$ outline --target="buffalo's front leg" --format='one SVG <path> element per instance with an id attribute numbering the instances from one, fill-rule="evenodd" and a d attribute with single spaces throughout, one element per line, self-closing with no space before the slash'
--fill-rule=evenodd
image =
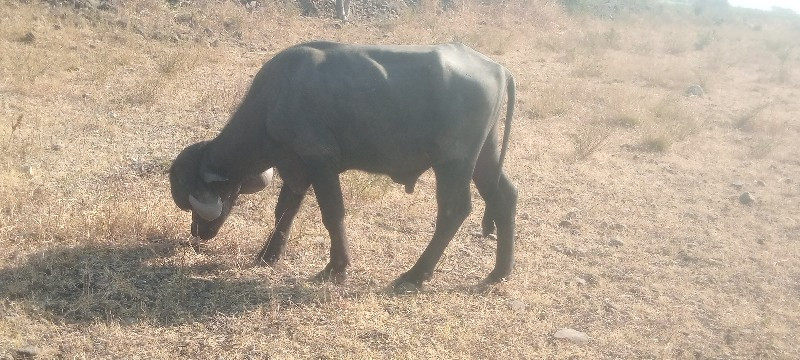
<path id="1" fill-rule="evenodd" d="M 320 273 L 315 276 L 315 280 L 324 281 L 343 282 L 347 275 L 347 269 L 350 264 L 350 257 L 344 225 L 344 217 L 345 213 L 338 173 L 334 171 L 320 169 L 313 175 L 311 180 L 321 213 L 322 221 L 328 232 L 331 240 L 330 261 Z"/>
<path id="2" fill-rule="evenodd" d="M 432 275 L 435 267 L 449 243 L 471 210 L 471 204 L 469 184 L 470 182 L 471 168 L 461 163 L 455 163 L 444 166 L 434 167 L 436 178 L 437 215 L 435 231 L 432 239 L 418 260 L 412 268 L 397 279 L 393 284 L 395 292 L 401 293 L 418 290 L 424 281 L 428 280 Z"/>
<path id="3" fill-rule="evenodd" d="M 273 265 L 278 260 L 285 250 L 290 233 L 293 221 L 297 214 L 306 192 L 296 193 L 291 190 L 289 186 L 284 185 L 281 189 L 275 211 L 275 228 L 271 235 L 258 255 L 256 261 L 261 264 Z"/>

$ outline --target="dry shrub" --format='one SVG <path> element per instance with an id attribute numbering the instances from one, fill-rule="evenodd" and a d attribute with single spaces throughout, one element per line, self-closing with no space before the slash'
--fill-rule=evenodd
<path id="1" fill-rule="evenodd" d="M 166 75 L 174 75 L 192 70 L 202 62 L 207 61 L 210 57 L 206 55 L 209 51 L 203 50 L 196 46 L 188 45 L 180 48 L 174 51 L 167 51 L 163 53 L 155 55 L 156 57 L 157 69 L 159 73 Z"/>
<path id="2" fill-rule="evenodd" d="M 636 116 L 629 114 L 623 113 L 616 116 L 609 118 L 607 121 L 609 124 L 626 128 L 635 128 L 642 124 L 642 120 Z"/>
<path id="3" fill-rule="evenodd" d="M 645 133 L 642 138 L 639 146 L 643 151 L 654 152 L 666 152 L 671 147 L 674 142 L 673 136 L 662 129 L 652 129 Z"/>
<path id="4" fill-rule="evenodd" d="M 752 141 L 750 145 L 749 154 L 751 157 L 760 159 L 765 157 L 773 151 L 781 142 L 785 134 L 789 133 L 788 120 L 783 120 L 769 110 L 775 104 L 769 103 L 765 103 L 746 111 L 740 115 L 734 118 L 733 125 L 738 130 L 752 134 Z"/>
<path id="5" fill-rule="evenodd" d="M 545 118 L 564 115 L 570 111 L 575 107 L 574 95 L 577 89 L 565 83 L 556 82 L 554 83 L 538 84 L 532 90 L 535 95 L 533 109 L 534 113 L 532 114 L 534 118 Z"/>
<path id="6" fill-rule="evenodd" d="M 779 63 L 778 68 L 778 73 L 776 77 L 779 83 L 786 83 L 790 82 L 791 78 L 791 71 L 792 67 L 789 61 L 790 61 L 791 57 L 790 57 L 793 48 L 790 46 L 786 46 L 778 51 L 777 56 Z"/>
<path id="7" fill-rule="evenodd" d="M 580 78 L 597 77 L 604 73 L 604 66 L 601 59 L 593 56 L 584 55 L 582 56 L 578 56 L 574 59 L 570 73 L 571 75 Z"/>
<path id="8" fill-rule="evenodd" d="M 703 123 L 692 110 L 687 107 L 682 98 L 674 97 L 668 97 L 655 104 L 650 110 L 652 117 L 652 121 L 648 124 L 647 129 L 643 134 L 640 143 L 640 148 L 646 151 L 663 152 L 669 149 L 673 143 L 682 141 L 695 134 L 699 131 Z"/>
<path id="9" fill-rule="evenodd" d="M 491 27 L 471 32 L 461 35 L 454 36 L 453 41 L 463 43 L 481 52 L 494 55 L 503 55 L 513 46 L 514 40 L 514 36 L 512 32 L 506 31 L 498 28 Z"/>
<path id="10" fill-rule="evenodd" d="M 734 128 L 738 129 L 742 131 L 751 132 L 755 131 L 759 126 L 758 116 L 771 104 L 765 103 L 748 110 L 741 114 L 735 117 L 733 123 Z"/>
<path id="11" fill-rule="evenodd" d="M 760 159 L 764 158 L 772 152 L 778 144 L 779 140 L 777 136 L 763 134 L 755 137 L 750 145 L 749 154 L 752 158 Z"/>
<path id="12" fill-rule="evenodd" d="M 573 159 L 577 161 L 583 160 L 587 158 L 607 144 L 609 138 L 612 132 L 608 127 L 600 125 L 588 125 L 580 130 L 579 132 L 571 137 L 574 147 Z"/>
<path id="13" fill-rule="evenodd" d="M 161 92 L 164 83 L 160 78 L 152 77 L 151 78 L 139 80 L 133 86 L 129 87 L 124 95 L 122 100 L 126 103 L 133 106 L 150 106 L 156 103 Z"/>

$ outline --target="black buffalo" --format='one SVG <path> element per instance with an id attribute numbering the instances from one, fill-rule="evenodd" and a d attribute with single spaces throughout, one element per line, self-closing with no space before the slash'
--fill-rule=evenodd
<path id="1" fill-rule="evenodd" d="M 279 53 L 262 67 L 240 106 L 216 138 L 188 146 L 176 158 L 170 170 L 172 197 L 179 208 L 192 211 L 192 235 L 207 239 L 214 237 L 227 217 L 239 194 L 255 192 L 263 188 L 269 178 L 262 173 L 275 166 L 284 181 L 275 210 L 276 227 L 256 260 L 268 264 L 274 264 L 284 251 L 293 220 L 309 187 L 313 186 L 324 224 L 331 238 L 330 261 L 317 278 L 338 281 L 345 278 L 350 258 L 344 224 L 345 213 L 339 179 L 339 173 L 352 169 L 388 175 L 411 193 L 419 176 L 432 167 L 436 181 L 437 217 L 433 238 L 414 266 L 394 282 L 395 290 L 416 289 L 431 276 L 444 250 L 471 210 L 470 180 L 474 181 L 486 205 L 481 227 L 486 237 L 497 229 L 496 265 L 485 281 L 496 282 L 509 276 L 513 265 L 514 237 L 517 191 L 503 171 L 502 166 L 508 144 L 515 97 L 514 80 L 509 70 L 462 44 L 447 44 L 431 46 L 375 46 L 314 42 L 294 46 Z M 498 130 L 504 95 L 508 97 L 502 146 L 498 146 Z"/>

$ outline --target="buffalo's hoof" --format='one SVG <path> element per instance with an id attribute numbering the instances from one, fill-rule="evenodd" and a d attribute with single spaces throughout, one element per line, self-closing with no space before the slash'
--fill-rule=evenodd
<path id="1" fill-rule="evenodd" d="M 345 282 L 348 276 L 346 267 L 336 269 L 338 267 L 328 264 L 324 269 L 313 277 L 312 276 L 312 280 L 316 282 L 331 282 L 336 284 L 340 284 Z"/>
<path id="2" fill-rule="evenodd" d="M 483 282 L 486 284 L 494 284 L 506 281 L 510 276 L 511 271 L 510 270 L 508 271 L 493 271 L 485 278 Z"/>
<path id="3" fill-rule="evenodd" d="M 399 295 L 416 293 L 420 291 L 422 287 L 421 282 L 420 284 L 412 282 L 404 281 L 400 281 L 399 279 L 392 283 L 391 291 L 395 294 Z"/>
<path id="4" fill-rule="evenodd" d="M 200 253 L 204 250 L 205 246 L 205 241 L 197 239 L 198 238 L 193 238 L 182 243 L 185 245 L 189 245 L 196 253 Z"/>
<path id="5" fill-rule="evenodd" d="M 258 255 L 255 259 L 256 266 L 257 265 L 275 266 L 280 257 L 276 255 L 272 255 L 264 254 L 263 253 Z"/>
<path id="6" fill-rule="evenodd" d="M 392 292 L 396 294 L 407 294 L 419 292 L 422 288 L 424 280 L 418 277 L 410 276 L 409 273 L 405 273 L 402 275 L 392 283 L 391 288 Z"/>

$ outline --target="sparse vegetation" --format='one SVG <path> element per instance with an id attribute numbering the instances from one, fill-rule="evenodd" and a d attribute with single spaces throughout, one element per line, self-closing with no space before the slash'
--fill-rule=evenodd
<path id="1" fill-rule="evenodd" d="M 733 126 L 737 129 L 748 132 L 752 132 L 758 127 L 758 123 L 757 119 L 758 115 L 768 107 L 770 103 L 766 103 L 757 106 L 751 109 L 744 112 L 735 118 L 734 121 Z"/>
<path id="2" fill-rule="evenodd" d="M 354 2 L 350 23 L 333 19 L 332 2 L 256 1 L 171 2 L 158 0 L 80 2 L 70 1 L 9 1 L 0 5 L 0 358 L 24 358 L 32 346 L 39 358 L 452 358 L 566 359 L 800 358 L 796 329 L 800 327 L 798 292 L 800 195 L 800 123 L 797 96 L 798 16 L 785 11 L 757 12 L 730 7 L 726 1 L 563 0 L 460 1 L 444 11 L 439 3 Z M 350 171 L 341 176 L 354 263 L 347 283 L 340 285 L 308 281 L 328 262 L 329 240 L 311 191 L 304 201 L 283 260 L 274 268 L 255 266 L 252 260 L 271 230 L 279 185 L 242 197 L 217 239 L 197 245 L 189 235 L 190 215 L 174 207 L 165 173 L 177 152 L 189 143 L 212 138 L 237 106 L 261 64 L 282 48 L 314 38 L 362 43 L 432 43 L 462 40 L 512 70 L 517 84 L 517 107 L 505 169 L 519 189 L 516 271 L 508 282 L 488 287 L 477 285 L 493 265 L 496 243 L 478 236 L 484 206 L 475 190 L 472 213 L 449 246 L 431 283 L 417 295 L 393 296 L 385 288 L 417 259 L 434 232 L 435 176 L 423 173 L 412 195 L 386 177 Z M 590 341 L 582 346 L 552 337 L 562 327 L 586 333 Z M 700 84 L 709 96 L 684 97 L 688 85 Z"/>
<path id="3" fill-rule="evenodd" d="M 577 133 L 572 138 L 574 145 L 574 160 L 584 160 L 604 146 L 612 132 L 604 126 L 595 125 L 593 126 L 588 126 Z"/>
<path id="4" fill-rule="evenodd" d="M 661 129 L 655 129 L 657 130 L 652 130 L 645 134 L 641 141 L 640 148 L 645 151 L 654 152 L 666 152 L 673 144 L 674 140 L 670 133 Z"/>

